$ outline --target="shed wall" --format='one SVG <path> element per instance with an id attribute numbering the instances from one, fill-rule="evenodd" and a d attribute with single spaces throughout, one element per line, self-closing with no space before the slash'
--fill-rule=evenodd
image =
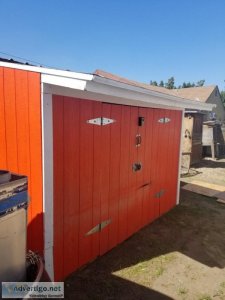
<path id="1" fill-rule="evenodd" d="M 181 111 L 135 107 L 111 104 L 81 99 L 53 95 L 53 141 L 54 183 L 54 266 L 55 280 L 60 280 L 81 266 L 109 250 L 141 228 L 172 208 L 176 203 L 181 122 Z M 91 124 L 86 121 L 103 116 L 115 120 L 112 124 L 101 126 Z M 100 223 L 110 220 L 110 223 L 99 232 L 97 231 L 92 234 L 86 234 Z M 134 162 L 142 162 L 142 171 L 134 172 L 132 168 Z M 136 134 L 141 134 L 141 145 L 136 147 Z M 139 116 L 144 117 L 144 126 L 138 126 L 138 120 Z M 158 122 L 163 118 L 170 118 L 168 123 Z M 161 196 L 157 195 L 161 192 Z"/>
<path id="2" fill-rule="evenodd" d="M 41 126 L 41 104 L 40 73 L 31 72 L 0 67 L 0 156 L 0 169 L 5 169 L 28 176 L 30 201 L 28 212 L 28 248 L 39 252 L 43 252 L 43 222 L 42 191 L 42 157 Z"/>

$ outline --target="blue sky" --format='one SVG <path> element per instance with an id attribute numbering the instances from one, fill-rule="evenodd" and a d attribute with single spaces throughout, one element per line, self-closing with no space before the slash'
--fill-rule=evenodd
<path id="1" fill-rule="evenodd" d="M 130 0 L 86 0 L 82 1 L 74 0 L 36 0 L 22 1 L 0 0 L 0 52 L 4 52 L 36 61 L 49 66 L 77 71 L 92 72 L 98 68 L 132 79 L 148 83 L 151 80 L 167 80 L 171 75 L 175 77 L 177 85 L 185 81 L 197 81 L 201 79 L 206 79 L 206 85 L 215 84 L 219 85 L 220 89 L 225 89 L 225 0 L 219 0 Z M 0 53 L 2 57 L 6 56 Z"/>

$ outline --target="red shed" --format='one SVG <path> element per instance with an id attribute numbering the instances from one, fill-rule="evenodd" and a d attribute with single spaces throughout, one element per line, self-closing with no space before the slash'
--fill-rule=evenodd
<path id="1" fill-rule="evenodd" d="M 100 71 L 94 74 L 78 73 L 5 62 L 0 62 L 0 168 L 27 175 L 29 179 L 29 191 L 31 198 L 29 209 L 28 247 L 43 254 L 45 258 L 46 270 L 52 280 L 60 280 L 81 266 L 98 256 L 103 254 L 123 241 L 142 227 L 151 222 L 169 210 L 179 202 L 179 181 L 180 145 L 183 110 L 187 108 L 203 110 L 211 110 L 211 106 L 205 103 L 181 99 L 147 85 L 131 81 Z"/>

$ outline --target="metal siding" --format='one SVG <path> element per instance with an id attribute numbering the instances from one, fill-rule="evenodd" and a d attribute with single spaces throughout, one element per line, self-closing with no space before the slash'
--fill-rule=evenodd
<path id="1" fill-rule="evenodd" d="M 43 253 L 43 218 L 42 195 L 42 158 L 41 115 L 41 102 L 40 79 L 40 74 L 32 72 L 12 69 L 0 67 L 0 139 L 1 143 L 0 156 L 0 168 L 9 170 L 16 173 L 20 173 L 28 176 L 29 188 L 29 193 L 31 200 L 28 211 L 28 248 Z"/>

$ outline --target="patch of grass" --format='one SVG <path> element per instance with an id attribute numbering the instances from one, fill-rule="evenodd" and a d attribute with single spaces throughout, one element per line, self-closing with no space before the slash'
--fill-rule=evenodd
<path id="1" fill-rule="evenodd" d="M 160 267 L 156 268 L 154 276 L 155 275 L 157 277 L 161 276 L 165 270 L 161 265 Z"/>
<path id="2" fill-rule="evenodd" d="M 211 296 L 210 296 L 206 294 L 202 295 L 197 299 L 200 300 L 212 300 Z"/>
<path id="3" fill-rule="evenodd" d="M 178 290 L 178 294 L 180 295 L 184 295 L 188 293 L 188 289 L 184 288 L 185 287 L 180 287 Z"/>
<path id="4" fill-rule="evenodd" d="M 224 293 L 222 289 L 218 289 L 220 290 L 217 290 L 213 296 L 214 297 L 220 297 L 224 295 Z"/>
<path id="5" fill-rule="evenodd" d="M 225 288 L 225 281 L 220 283 L 220 287 Z"/>

